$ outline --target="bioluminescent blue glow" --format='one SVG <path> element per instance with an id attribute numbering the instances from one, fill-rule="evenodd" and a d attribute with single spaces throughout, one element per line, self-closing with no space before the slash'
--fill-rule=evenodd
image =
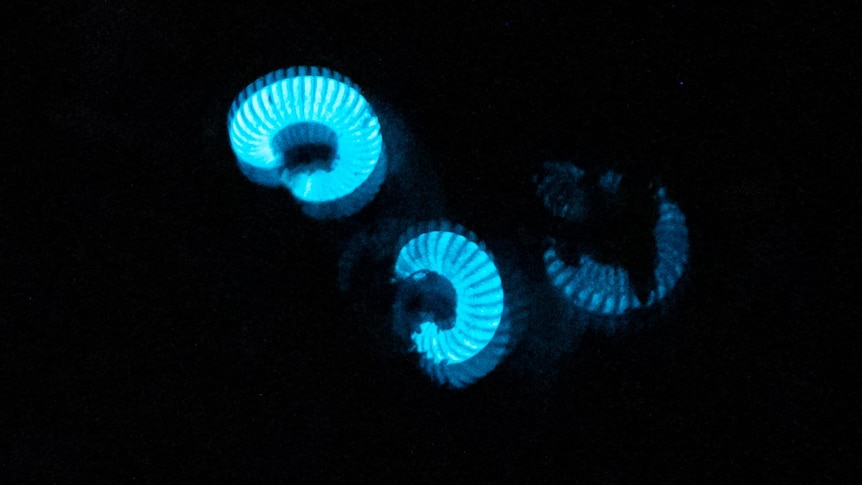
<path id="1" fill-rule="evenodd" d="M 241 170 L 253 182 L 272 187 L 284 185 L 312 216 L 321 218 L 346 216 L 356 212 L 373 199 L 385 177 L 384 147 L 378 118 L 358 88 L 347 78 L 329 69 L 314 67 L 293 67 L 272 72 L 254 82 L 241 92 L 233 103 L 228 116 L 228 129 L 231 145 Z"/>
<path id="2" fill-rule="evenodd" d="M 616 172 L 610 170 L 605 172 L 600 176 L 599 181 L 599 186 L 605 191 L 609 193 L 615 193 L 619 190 L 620 184 L 622 180 L 622 175 Z"/>
<path id="3" fill-rule="evenodd" d="M 546 162 L 543 167 L 544 175 L 536 179 L 537 193 L 546 209 L 554 216 L 565 220 L 579 222 L 586 218 L 589 208 L 588 198 L 585 189 L 582 184 L 585 172 L 581 169 L 571 164 L 558 162 Z"/>
<path id="4" fill-rule="evenodd" d="M 647 307 L 663 299 L 676 285 L 683 273 L 688 259 L 689 245 L 685 216 L 677 205 L 668 199 L 664 188 L 660 188 L 656 194 L 659 216 L 653 231 L 657 256 L 654 268 L 655 285 L 644 302 L 638 298 L 629 278 L 628 271 L 621 267 L 597 262 L 587 254 L 582 254 L 577 266 L 571 266 L 562 260 L 553 245 L 543 254 L 547 274 L 553 284 L 576 306 L 589 312 L 606 315 L 620 315 L 630 310 Z"/>
<path id="5" fill-rule="evenodd" d="M 438 226 L 411 231 L 404 237 L 394 265 L 395 281 L 400 285 L 394 308 L 394 320 L 396 332 L 408 338 L 414 351 L 420 355 L 422 368 L 438 383 L 462 388 L 489 373 L 499 362 L 505 353 L 508 335 L 502 323 L 505 307 L 504 290 L 500 274 L 491 256 L 482 243 L 476 241 L 475 237 L 460 227 L 442 224 Z"/>

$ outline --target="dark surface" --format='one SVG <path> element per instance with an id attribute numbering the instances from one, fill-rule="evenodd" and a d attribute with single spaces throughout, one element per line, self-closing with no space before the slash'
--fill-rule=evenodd
<path id="1" fill-rule="evenodd" d="M 860 101 L 859 5 L 785 9 L 774 3 L 736 8 L 670 3 L 635 8 L 601 1 L 585 6 L 530 2 L 390 7 L 383 1 L 345 8 L 328 2 L 222 6 L 179 3 L 163 10 L 135 0 L 115 8 L 103 2 L 46 5 L 33 12 L 3 12 L 15 25 L 4 34 L 3 175 L 0 179 L 0 301 L 2 472 L 13 483 L 160 483 L 213 482 L 265 483 L 312 478 L 363 482 L 386 478 L 423 482 L 548 481 L 561 477 L 580 482 L 782 481 L 791 477 L 843 482 L 859 477 L 860 369 L 852 326 L 860 312 L 848 289 L 857 263 L 858 196 L 846 187 L 858 177 Z M 530 365 L 517 350 L 496 371 L 463 392 L 438 389 L 406 358 L 374 339 L 389 332 L 383 294 L 367 289 L 363 303 L 338 291 L 338 260 L 351 237 L 381 220 L 445 216 L 466 226 L 521 265 L 528 295 L 537 279 L 542 228 L 532 196 L 531 174 L 548 159 L 586 159 L 660 178 L 688 216 L 693 256 L 685 287 L 670 311 L 646 329 L 614 338 L 589 334 L 555 362 Z M 272 70 L 299 64 L 327 66 L 350 76 L 405 138 L 388 142 L 435 177 L 409 169 L 387 181 L 417 196 L 399 200 L 393 188 L 349 221 L 318 223 L 303 217 L 286 192 L 253 186 L 237 171 L 224 123 L 231 99 L 252 80 Z M 542 311 L 528 318 L 531 333 L 554 327 L 554 312 Z"/>

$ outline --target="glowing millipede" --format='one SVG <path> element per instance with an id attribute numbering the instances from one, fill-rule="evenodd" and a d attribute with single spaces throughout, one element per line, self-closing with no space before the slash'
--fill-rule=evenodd
<path id="1" fill-rule="evenodd" d="M 385 152 L 378 118 L 357 87 L 348 78 L 328 69 L 316 67 L 293 67 L 272 72 L 260 78 L 243 90 L 234 101 L 228 115 L 228 129 L 231 145 L 241 170 L 250 181 L 269 187 L 285 186 L 310 216 L 317 218 L 343 217 L 357 212 L 374 198 L 385 177 Z"/>
<path id="2" fill-rule="evenodd" d="M 505 307 L 504 290 L 500 274 L 490 254 L 475 237 L 460 227 L 445 223 L 410 230 L 402 239 L 394 267 L 395 280 L 399 285 L 394 308 L 395 331 L 411 344 L 411 349 L 419 354 L 422 368 L 437 382 L 459 388 L 470 384 L 490 372 L 505 355 L 508 336 L 506 326 L 503 322 Z"/>
<path id="3" fill-rule="evenodd" d="M 689 249 L 688 232 L 684 215 L 678 206 L 668 198 L 665 188 L 661 187 L 656 192 L 654 198 L 658 206 L 658 219 L 653 229 L 653 237 L 656 247 L 656 261 L 652 271 L 656 282 L 645 301 L 638 298 L 632 284 L 627 270 L 623 267 L 599 262 L 588 254 L 581 254 L 577 265 L 569 265 L 561 257 L 553 244 L 544 254 L 544 261 L 547 274 L 552 284 L 566 296 L 575 306 L 591 313 L 605 315 L 621 315 L 631 310 L 648 307 L 662 300 L 672 291 L 683 274 L 688 261 Z M 598 180 L 602 189 L 612 193 L 619 186 L 620 176 L 614 172 L 607 172 Z M 576 174 L 583 174 L 581 170 L 573 167 Z M 563 202 L 553 202 L 563 207 Z"/>

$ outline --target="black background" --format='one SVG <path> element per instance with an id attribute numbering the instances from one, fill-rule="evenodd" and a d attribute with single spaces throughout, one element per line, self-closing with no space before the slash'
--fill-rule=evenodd
<path id="1" fill-rule="evenodd" d="M 618 2 L 432 2 L 299 2 L 223 5 L 187 2 L 161 9 L 137 0 L 111 6 L 104 2 L 47 2 L 27 14 L 10 4 L 2 16 L 15 24 L 4 32 L 3 178 L 0 182 L 0 344 L 2 348 L 2 471 L 12 483 L 212 482 L 267 483 L 289 480 L 472 482 L 573 480 L 578 482 L 779 481 L 793 477 L 842 482 L 859 476 L 860 374 L 852 325 L 860 315 L 848 290 L 854 270 L 858 196 L 848 188 L 858 177 L 860 118 L 860 11 L 858 3 L 786 8 L 773 1 L 737 7 L 668 2 L 639 6 Z M 389 329 L 383 305 L 338 292 L 338 261 L 354 234 L 376 230 L 377 221 L 444 217 L 466 225 L 521 266 L 528 295 L 537 280 L 541 234 L 529 179 L 544 159 L 580 159 L 634 161 L 668 186 L 688 217 L 693 257 L 683 293 L 657 324 L 617 339 L 590 334 L 553 362 L 533 362 L 516 351 L 494 372 L 465 391 L 438 389 L 408 360 L 375 340 Z M 303 216 L 286 192 L 253 186 L 237 170 L 224 125 L 232 98 L 259 75 L 292 65 L 321 65 L 340 71 L 360 85 L 398 139 L 387 141 L 410 165 L 386 183 L 416 196 L 405 198 L 387 185 L 376 201 L 351 220 L 318 223 Z M 549 326 L 550 311 L 525 319 L 537 331 Z"/>

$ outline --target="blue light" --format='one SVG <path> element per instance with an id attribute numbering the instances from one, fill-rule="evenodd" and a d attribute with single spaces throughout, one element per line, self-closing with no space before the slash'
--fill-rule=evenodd
<path id="1" fill-rule="evenodd" d="M 592 313 L 604 315 L 621 315 L 630 310 L 648 307 L 662 300 L 676 285 L 683 273 L 688 260 L 689 244 L 685 216 L 677 205 L 668 199 L 664 188 L 660 188 L 655 195 L 659 216 L 653 232 L 657 253 L 656 263 L 654 267 L 655 286 L 651 288 L 646 301 L 640 301 L 630 281 L 628 272 L 622 267 L 598 262 L 586 254 L 581 255 L 577 266 L 570 266 L 563 261 L 553 245 L 544 254 L 546 272 L 552 284 L 559 290 L 577 307 Z M 603 177 L 605 185 L 616 186 L 616 177 Z"/>
<path id="2" fill-rule="evenodd" d="M 358 211 L 374 198 L 385 177 L 385 155 L 379 121 L 372 108 L 354 84 L 347 78 L 329 69 L 314 67 L 293 67 L 272 72 L 254 82 L 241 92 L 233 103 L 228 116 L 228 129 L 231 145 L 241 170 L 251 181 L 269 187 L 285 186 L 302 205 L 307 214 L 317 218 L 343 217 Z"/>
<path id="3" fill-rule="evenodd" d="M 465 387 L 493 370 L 505 354 L 508 341 L 508 323 L 504 322 L 505 300 L 501 276 L 490 254 L 474 236 L 458 226 L 442 223 L 409 231 L 403 238 L 394 264 L 394 276 L 399 288 L 394 307 L 394 321 L 396 332 L 407 337 L 413 351 L 420 355 L 421 366 L 436 382 L 458 388 Z"/>
<path id="4" fill-rule="evenodd" d="M 537 187 L 537 192 L 545 207 L 553 216 L 572 221 L 583 221 L 586 217 L 589 210 L 588 197 L 582 182 L 586 172 L 571 164 L 559 162 L 546 162 L 543 167 L 544 175 L 536 179 Z"/>
<path id="5" fill-rule="evenodd" d="M 606 192 L 611 194 L 616 193 L 619 189 L 622 178 L 621 174 L 611 170 L 609 170 L 602 174 L 599 179 L 599 186 Z"/>

